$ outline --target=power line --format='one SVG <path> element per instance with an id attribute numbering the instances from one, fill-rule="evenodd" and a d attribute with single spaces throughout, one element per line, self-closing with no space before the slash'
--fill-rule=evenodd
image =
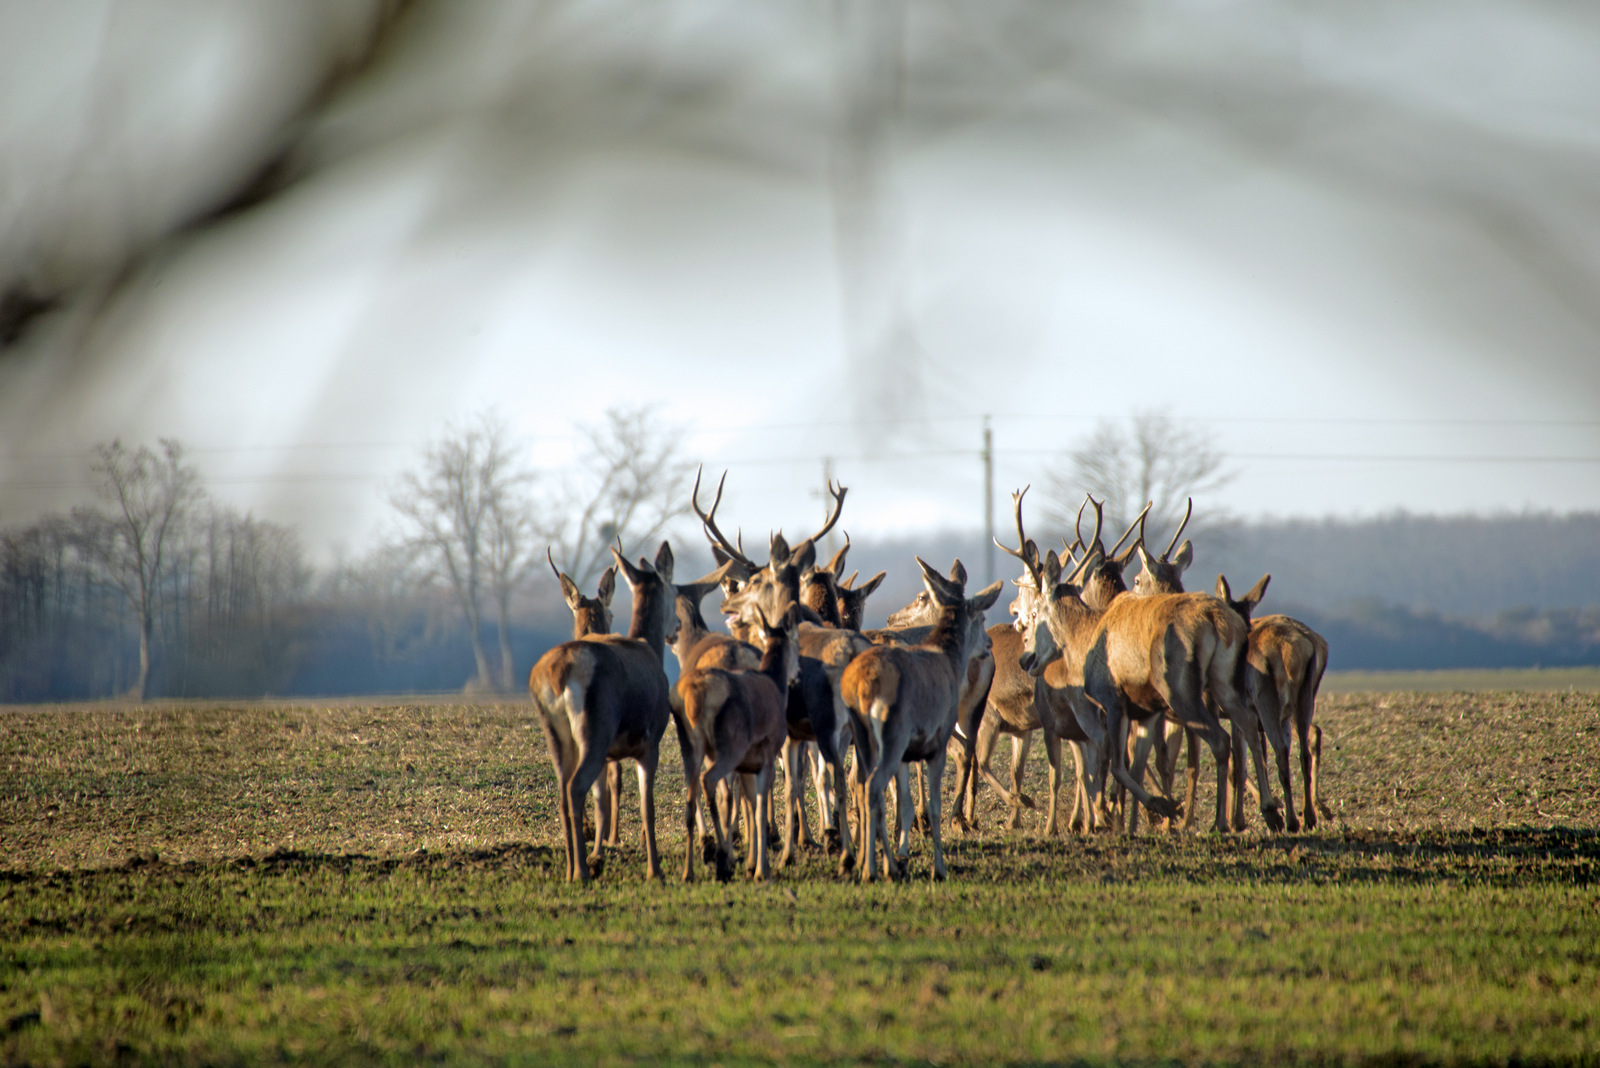
<path id="1" fill-rule="evenodd" d="M 1241 416 L 1220 421 L 1230 424 L 1279 425 L 1466 427 L 1479 426 L 1530 426 L 1556 428 L 1600 428 L 1600 419 L 1548 419 L 1449 417 L 1299 417 Z M 370 440 L 346 442 L 296 442 L 268 445 L 223 446 L 185 445 L 186 455 L 217 455 L 283 452 L 397 449 L 416 449 L 421 443 L 416 440 Z M 844 429 L 863 425 L 861 420 L 843 419 L 719 426 L 714 429 L 690 429 L 691 436 L 734 433 L 758 433 L 771 431 Z M 963 422 L 982 423 L 983 414 L 968 414 L 873 417 L 873 425 L 886 426 Z M 1080 424 L 1104 422 L 1103 416 L 1044 413 L 997 413 L 990 417 L 996 421 L 1050 422 Z M 93 459 L 96 454 L 91 450 L 60 452 L 24 452 L 4 454 L 11 461 Z M 569 443 L 581 439 L 580 433 L 521 435 L 522 440 L 531 443 Z M 1220 420 L 1199 416 L 1171 416 L 1183 422 L 1216 423 Z M 1005 450 L 1009 452 L 1054 452 L 1062 450 Z"/>

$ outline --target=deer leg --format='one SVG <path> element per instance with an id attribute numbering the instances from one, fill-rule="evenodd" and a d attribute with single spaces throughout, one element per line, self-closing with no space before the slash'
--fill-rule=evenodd
<path id="1" fill-rule="evenodd" d="M 1012 749 L 1012 757 L 1010 771 L 1010 790 L 1007 796 L 1012 800 L 1006 826 L 1007 831 L 1020 827 L 1022 807 L 1035 808 L 1034 800 L 1022 792 L 1022 782 L 1027 758 L 1032 742 L 1032 732 L 1020 735 L 1013 735 L 1011 739 Z"/>
<path id="2" fill-rule="evenodd" d="M 894 856 L 902 875 L 906 872 L 910 853 L 910 838 L 915 819 L 915 797 L 912 790 L 910 765 L 903 762 L 897 768 L 894 779 L 897 803 L 897 838 Z"/>
<path id="3" fill-rule="evenodd" d="M 1153 643 L 1151 658 L 1151 676 L 1172 717 L 1187 727 L 1205 730 L 1217 764 L 1218 783 L 1214 827 L 1217 833 L 1228 833 L 1227 810 L 1229 797 L 1230 737 L 1206 702 L 1206 691 L 1201 667 L 1176 635 L 1169 634 Z"/>
<path id="4" fill-rule="evenodd" d="M 655 832 L 655 819 L 654 784 L 659 755 L 658 746 L 648 746 L 637 762 L 637 773 L 639 785 L 643 840 L 647 856 L 647 872 L 650 879 L 659 880 L 663 879 Z"/>
<path id="5" fill-rule="evenodd" d="M 1275 695 L 1264 703 L 1258 701 L 1255 709 L 1262 733 L 1271 747 L 1283 796 L 1283 815 L 1285 826 L 1290 833 L 1298 832 L 1300 824 L 1295 809 L 1291 779 L 1289 741 L 1282 713 L 1290 707 L 1283 702 L 1280 695 Z"/>
<path id="6" fill-rule="evenodd" d="M 715 801 L 717 788 L 720 784 L 719 762 L 713 761 L 711 766 L 706 768 L 700 775 L 702 790 L 709 802 L 707 806 L 716 848 L 713 860 L 716 880 L 726 882 L 731 876 L 731 866 L 728 856 L 729 849 L 720 804 Z"/>
<path id="7" fill-rule="evenodd" d="M 1044 836 L 1049 839 L 1057 834 L 1057 813 L 1059 792 L 1061 777 L 1061 741 L 1054 731 L 1047 728 L 1043 732 L 1048 766 L 1049 786 L 1049 800 L 1047 808 L 1047 819 L 1044 830 Z"/>
<path id="8" fill-rule="evenodd" d="M 932 878 L 936 881 L 942 881 L 948 878 L 942 847 L 941 811 L 942 807 L 942 777 L 947 757 L 946 747 L 938 747 L 936 753 L 926 761 L 926 774 L 928 782 L 928 813 L 933 857 Z"/>
<path id="9" fill-rule="evenodd" d="M 916 819 L 917 828 L 925 834 L 929 833 L 930 826 L 928 802 L 929 794 L 924 764 L 919 762 L 916 766 L 916 796 L 917 800 Z"/>
<path id="10" fill-rule="evenodd" d="M 785 741 L 783 752 L 783 760 L 785 771 L 786 801 L 785 806 L 785 826 L 783 832 L 783 850 L 778 861 L 778 868 L 782 869 L 791 862 L 797 842 L 797 820 L 804 825 L 803 800 L 804 782 L 803 778 L 806 761 L 806 743 L 790 738 Z"/>
<path id="11" fill-rule="evenodd" d="M 1186 832 L 1191 829 L 1194 817 L 1199 774 L 1200 738 L 1197 732 L 1191 729 L 1184 728 L 1184 740 L 1186 755 L 1186 788 L 1182 819 L 1180 829 Z"/>
<path id="12" fill-rule="evenodd" d="M 1124 714 L 1120 695 L 1112 687 L 1096 686 L 1097 691 L 1089 695 L 1106 710 L 1107 719 L 1106 732 L 1110 771 L 1113 780 L 1158 817 L 1177 816 L 1177 805 L 1167 798 L 1151 795 L 1129 772 L 1126 763 L 1129 723 L 1128 717 Z"/>
<path id="13" fill-rule="evenodd" d="M 975 745 L 976 752 L 975 765 L 977 771 L 1008 807 L 1014 807 L 1017 803 L 1010 792 L 992 772 L 990 766 L 993 754 L 999 735 L 999 716 L 985 716 L 980 726 Z M 976 814 L 972 824 L 977 825 Z"/>
<path id="14" fill-rule="evenodd" d="M 833 834 L 837 836 L 840 850 L 839 874 L 846 872 L 854 864 L 854 852 L 848 816 L 849 807 L 850 782 L 846 775 L 843 751 L 848 745 L 849 721 L 841 719 L 832 737 L 819 736 L 817 742 L 817 756 L 831 771 L 832 808 L 834 815 Z M 827 811 L 830 801 L 824 794 L 818 793 L 819 810 Z"/>
<path id="15" fill-rule="evenodd" d="M 696 846 L 696 827 L 703 819 L 700 808 L 703 780 L 699 773 L 703 762 L 703 755 L 700 750 L 686 739 L 680 739 L 685 747 L 684 758 L 686 773 L 687 800 L 685 810 L 685 821 L 686 837 L 683 882 L 693 882 L 693 863 Z"/>
<path id="16" fill-rule="evenodd" d="M 1321 728 L 1311 723 L 1297 718 L 1296 728 L 1299 738 L 1304 794 L 1304 809 L 1307 830 L 1316 827 L 1321 802 L 1319 791 Z"/>
<path id="17" fill-rule="evenodd" d="M 559 817 L 563 833 L 567 864 L 566 877 L 569 881 L 574 878 L 576 867 L 572 853 L 571 812 L 568 802 L 567 785 L 570 778 L 570 771 L 577 764 L 575 752 L 570 752 L 570 740 L 558 729 L 550 716 L 540 715 L 556 779 L 556 789 Z"/>
<path id="18" fill-rule="evenodd" d="M 607 782 L 609 795 L 608 832 L 605 838 L 605 843 L 608 847 L 617 848 L 620 843 L 621 802 L 623 778 L 621 761 L 610 761 L 607 766 L 605 778 Z"/>
<path id="19" fill-rule="evenodd" d="M 596 855 L 591 864 L 586 855 L 586 844 L 583 837 L 583 825 L 588 795 L 596 780 L 604 771 L 606 753 L 597 747 L 589 747 L 580 736 L 577 740 L 578 759 L 571 778 L 566 787 L 571 819 L 569 834 L 576 855 L 577 881 L 587 882 L 591 876 L 591 866 L 597 870 L 604 862 L 604 843 L 597 833 Z"/>

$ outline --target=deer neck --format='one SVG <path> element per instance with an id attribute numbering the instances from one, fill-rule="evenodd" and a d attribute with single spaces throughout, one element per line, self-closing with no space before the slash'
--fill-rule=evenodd
<path id="1" fill-rule="evenodd" d="M 1099 623 L 1105 612 L 1089 605 L 1078 594 L 1068 594 L 1052 600 L 1044 619 L 1064 656 L 1080 661 L 1091 644 Z"/>
<path id="2" fill-rule="evenodd" d="M 579 609 L 574 616 L 573 640 L 579 640 L 592 635 L 609 633 L 609 626 L 601 612 L 591 608 L 584 607 Z"/>
<path id="3" fill-rule="evenodd" d="M 628 637 L 644 643 L 664 665 L 666 622 L 659 608 L 660 590 L 636 591 L 633 600 L 633 609 Z"/>
<path id="4" fill-rule="evenodd" d="M 684 600 L 678 603 L 685 609 L 678 612 L 678 637 L 671 647 L 681 666 L 687 668 L 686 659 L 694 648 L 711 632 L 697 605 L 685 605 Z"/>

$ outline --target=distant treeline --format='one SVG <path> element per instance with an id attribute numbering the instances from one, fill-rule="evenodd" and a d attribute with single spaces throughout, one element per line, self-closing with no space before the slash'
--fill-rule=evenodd
<path id="1" fill-rule="evenodd" d="M 1415 517 L 1237 524 L 1196 533 L 1196 559 L 1185 578 L 1190 590 L 1209 591 L 1219 571 L 1242 589 L 1266 571 L 1274 576 L 1262 611 L 1295 614 L 1329 638 L 1333 669 L 1407 669 L 1600 664 L 1600 514 L 1474 518 Z M 476 674 L 465 622 L 452 596 L 405 552 L 389 547 L 318 573 L 306 564 L 294 530 L 211 506 L 188 522 L 157 584 L 152 695 L 168 696 L 321 695 L 456 690 Z M 29 526 L 0 531 L 0 702 L 99 698 L 128 691 L 138 674 L 138 625 L 128 599 L 98 568 L 73 517 L 51 517 Z M 846 564 L 865 578 L 886 569 L 889 578 L 869 604 L 869 623 L 875 624 L 918 592 L 913 554 L 944 568 L 958 555 L 978 579 L 987 566 L 981 534 L 931 534 L 853 545 Z M 531 582 L 513 605 L 513 673 L 520 679 L 542 651 L 569 634 L 570 620 L 548 577 Z M 700 574 L 704 550 L 698 539 L 673 538 L 683 575 Z M 996 553 L 996 577 L 1011 578 L 1015 561 Z M 627 624 L 626 592 L 615 605 L 619 629 Z M 715 619 L 715 594 L 705 607 Z"/>

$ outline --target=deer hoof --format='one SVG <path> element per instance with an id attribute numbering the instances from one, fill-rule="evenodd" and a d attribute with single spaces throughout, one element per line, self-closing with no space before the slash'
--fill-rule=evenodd
<path id="1" fill-rule="evenodd" d="M 605 860 L 603 856 L 598 855 L 587 858 L 590 877 L 597 878 L 602 875 L 605 867 Z"/>
<path id="2" fill-rule="evenodd" d="M 1262 807 L 1262 816 L 1268 827 L 1273 833 L 1281 833 L 1284 829 L 1284 821 L 1276 803 Z"/>
<path id="3" fill-rule="evenodd" d="M 834 853 L 840 851 L 842 847 L 842 839 L 838 829 L 835 827 L 829 827 L 824 830 L 823 838 L 824 840 L 824 847 L 827 853 Z"/>
<path id="4" fill-rule="evenodd" d="M 1021 805 L 1026 809 L 1033 810 L 1037 807 L 1034 799 L 1029 795 L 1019 792 L 1016 796 Z"/>
<path id="5" fill-rule="evenodd" d="M 1157 817 L 1167 819 L 1177 819 L 1181 814 L 1181 806 L 1176 802 L 1170 799 L 1162 797 L 1153 797 L 1149 807 L 1152 814 Z"/>

